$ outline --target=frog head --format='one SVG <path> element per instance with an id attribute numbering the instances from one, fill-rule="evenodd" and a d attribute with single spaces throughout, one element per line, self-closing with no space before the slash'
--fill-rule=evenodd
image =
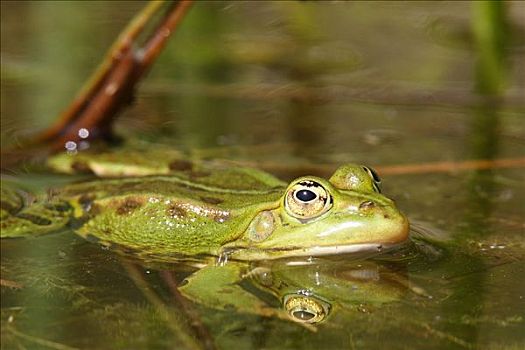
<path id="1" fill-rule="evenodd" d="M 291 182 L 274 208 L 260 211 L 251 222 L 242 238 L 225 246 L 234 258 L 254 260 L 302 256 L 315 256 L 366 251 L 378 251 L 407 240 L 409 225 L 405 216 L 398 210 L 393 201 L 380 193 L 380 180 L 376 173 L 369 168 L 360 165 L 348 164 L 338 168 L 329 180 L 313 176 L 300 177 Z"/>

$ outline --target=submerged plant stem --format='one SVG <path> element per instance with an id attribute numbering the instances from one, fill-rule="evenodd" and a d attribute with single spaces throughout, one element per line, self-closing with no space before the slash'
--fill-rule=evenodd
<path id="1" fill-rule="evenodd" d="M 173 332 L 184 345 L 184 349 L 192 349 L 197 350 L 204 349 L 208 349 L 203 343 L 191 336 L 191 330 L 187 325 L 189 324 L 186 313 L 179 309 L 177 312 L 167 306 L 151 288 L 144 279 L 144 277 L 137 267 L 131 263 L 123 261 L 122 264 L 130 277 L 149 302 L 156 308 L 159 314 L 166 320 L 167 324 L 172 330 Z"/>
<path id="2" fill-rule="evenodd" d="M 201 321 L 199 316 L 195 310 L 190 306 L 186 299 L 181 295 L 170 271 L 162 271 L 161 275 L 163 279 L 167 284 L 174 298 L 180 309 L 182 309 L 186 316 L 190 319 L 190 323 L 194 329 L 198 336 L 198 337 L 202 342 L 206 350 L 212 350 L 216 349 L 212 336 L 208 330 Z"/>

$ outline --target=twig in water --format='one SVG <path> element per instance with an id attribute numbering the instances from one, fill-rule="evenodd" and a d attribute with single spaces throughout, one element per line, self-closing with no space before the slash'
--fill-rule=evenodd
<path id="1" fill-rule="evenodd" d="M 175 312 L 167 306 L 146 282 L 143 275 L 139 270 L 136 265 L 123 260 L 122 264 L 130 277 L 146 298 L 157 310 L 160 315 L 165 319 L 168 325 L 184 345 L 185 348 L 194 350 L 207 349 L 204 344 L 191 335 L 192 331 L 188 326 L 189 323 L 185 313 L 180 308 Z"/>
<path id="2" fill-rule="evenodd" d="M 178 26 L 191 6 L 192 0 L 180 0 L 169 7 L 165 15 L 142 46 L 137 44 L 138 37 L 166 1 L 152 1 L 134 18 L 112 46 L 101 64 L 88 80 L 78 95 L 64 111 L 54 125 L 45 130 L 31 140 L 27 140 L 18 146 L 17 150 L 12 149 L 2 153 L 2 168 L 7 168 L 24 159 L 30 159 L 63 149 L 68 141 L 75 144 L 81 140 L 102 138 L 111 139 L 112 134 L 112 123 L 118 113 L 132 101 L 134 91 L 139 81 L 151 66 L 164 47 L 168 39 Z M 87 136 L 85 132 L 79 132 L 84 129 L 88 131 Z"/>
<path id="3" fill-rule="evenodd" d="M 203 343 L 205 349 L 210 350 L 216 349 L 213 339 L 211 335 L 208 330 L 203 323 L 202 323 L 198 314 L 191 306 L 185 298 L 181 295 L 170 271 L 162 271 L 161 275 L 163 279 L 167 284 L 174 298 L 174 300 L 179 307 L 187 316 L 190 321 L 190 324 L 193 328 L 198 337 Z"/>

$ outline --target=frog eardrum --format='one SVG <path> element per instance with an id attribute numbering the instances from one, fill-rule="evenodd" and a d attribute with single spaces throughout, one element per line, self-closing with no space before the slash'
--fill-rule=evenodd
<path id="1" fill-rule="evenodd" d="M 319 182 L 313 180 L 303 179 L 299 179 L 288 188 L 285 198 L 285 209 L 291 216 L 301 220 L 306 220 L 315 218 L 327 212 L 332 206 L 332 198 L 327 189 L 322 186 Z"/>

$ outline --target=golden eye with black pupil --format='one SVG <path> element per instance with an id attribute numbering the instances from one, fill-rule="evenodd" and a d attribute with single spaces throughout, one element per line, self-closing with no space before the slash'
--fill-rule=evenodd
<path id="1" fill-rule="evenodd" d="M 296 322 L 305 323 L 317 323 L 323 321 L 326 317 L 329 311 L 329 306 L 313 297 L 309 297 L 297 295 L 287 295 L 284 299 L 284 307 L 290 318 Z"/>
<path id="2" fill-rule="evenodd" d="M 365 166 L 361 167 L 366 171 L 372 180 L 374 189 L 376 192 L 381 193 L 381 187 L 380 189 L 381 180 L 377 173 L 376 173 L 374 169 Z"/>
<path id="3" fill-rule="evenodd" d="M 288 213 L 295 218 L 305 220 L 317 217 L 327 212 L 332 207 L 332 200 L 328 191 L 318 182 L 311 180 L 302 180 L 290 186 L 285 197 L 285 208 Z"/>

